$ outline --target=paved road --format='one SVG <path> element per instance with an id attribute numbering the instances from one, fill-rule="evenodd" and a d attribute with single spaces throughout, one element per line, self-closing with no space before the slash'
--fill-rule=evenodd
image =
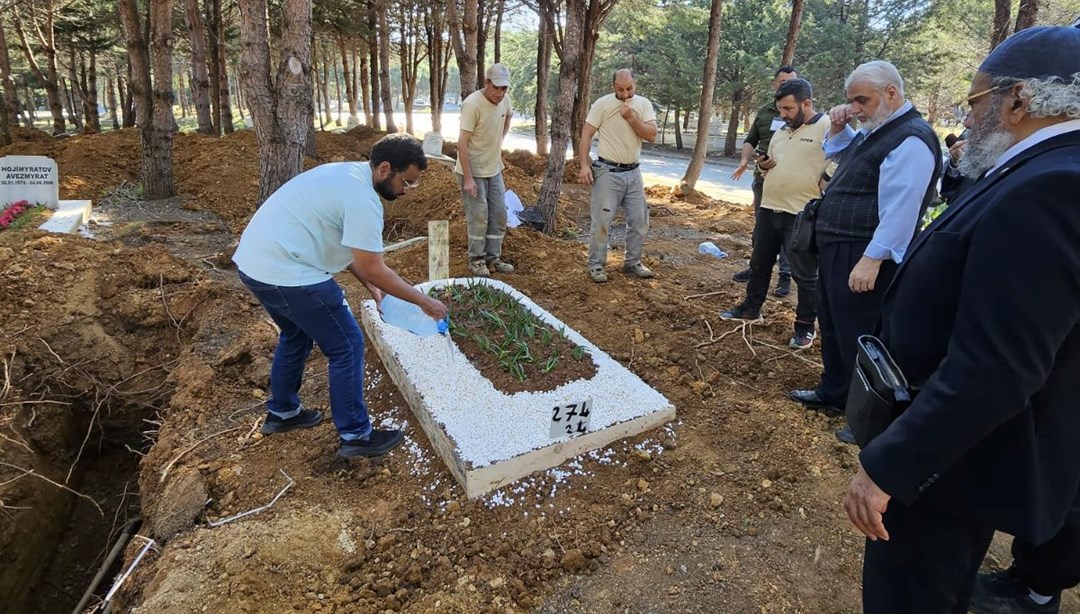
<path id="1" fill-rule="evenodd" d="M 741 204 L 752 204 L 751 182 L 753 173 L 747 172 L 737 182 L 729 178 L 735 167 L 735 162 L 707 160 L 696 188 L 711 197 Z M 641 158 L 643 177 L 647 185 L 675 185 L 684 174 L 689 161 L 687 156 L 646 151 Z M 522 120 L 513 128 L 504 141 L 504 150 L 523 149 L 535 153 L 535 140 L 528 128 L 520 125 L 526 123 Z M 442 133 L 446 141 L 456 141 L 459 115 L 456 111 L 444 111 L 442 118 Z M 419 137 L 431 129 L 430 114 L 416 112 L 414 116 L 414 133 Z M 395 114 L 395 122 L 400 128 L 405 126 L 405 116 L 402 112 Z"/>

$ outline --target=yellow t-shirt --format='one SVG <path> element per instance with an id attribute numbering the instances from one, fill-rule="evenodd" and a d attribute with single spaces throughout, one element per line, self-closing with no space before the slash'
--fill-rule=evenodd
<path id="1" fill-rule="evenodd" d="M 585 121 L 596 128 L 600 142 L 598 153 L 600 157 L 612 162 L 623 164 L 632 164 L 639 161 L 642 140 L 634 131 L 632 127 L 620 114 L 622 102 L 612 93 L 598 99 L 591 107 Z M 656 116 L 652 103 L 643 96 L 636 95 L 627 101 L 643 122 L 656 121 Z"/>
<path id="2" fill-rule="evenodd" d="M 767 154 L 776 161 L 776 165 L 765 174 L 761 206 L 770 209 L 794 214 L 802 210 L 809 200 L 820 197 L 819 180 L 827 165 L 822 144 L 831 124 L 828 115 L 824 114 L 813 124 L 805 124 L 792 131 L 787 125 L 774 133 Z"/>
<path id="3" fill-rule="evenodd" d="M 475 178 L 489 178 L 498 175 L 504 167 L 501 155 L 505 119 L 511 111 L 510 96 L 506 95 L 498 105 L 494 105 L 485 98 L 482 90 L 478 90 L 467 96 L 462 105 L 460 111 L 460 130 L 472 132 L 468 148 L 471 175 Z M 455 166 L 455 173 L 464 174 L 459 159 Z"/>

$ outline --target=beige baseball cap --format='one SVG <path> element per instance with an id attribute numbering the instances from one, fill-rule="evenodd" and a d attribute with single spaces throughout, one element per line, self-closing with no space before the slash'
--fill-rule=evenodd
<path id="1" fill-rule="evenodd" d="M 510 72 L 502 63 L 495 63 L 488 68 L 485 74 L 486 79 L 490 80 L 496 87 L 508 87 L 511 85 L 510 80 Z"/>

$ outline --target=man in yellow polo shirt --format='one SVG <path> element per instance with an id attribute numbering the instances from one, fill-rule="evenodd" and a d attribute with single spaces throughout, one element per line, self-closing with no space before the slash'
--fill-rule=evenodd
<path id="1" fill-rule="evenodd" d="M 473 276 L 488 277 L 490 272 L 511 273 L 515 268 L 501 259 L 502 244 L 507 225 L 507 214 L 505 202 L 505 186 L 502 175 L 504 166 L 501 156 L 503 138 L 510 129 L 512 113 L 508 91 L 510 84 L 510 72 L 503 64 L 495 63 L 485 72 L 485 86 L 466 97 L 461 106 L 457 162 L 455 166 L 455 174 L 462 191 L 467 222 L 469 271 Z"/>
<path id="2" fill-rule="evenodd" d="M 621 69 L 614 72 L 613 92 L 600 98 L 592 105 L 583 126 L 579 147 L 579 178 L 582 183 L 592 186 L 590 202 L 591 224 L 591 237 L 587 267 L 593 282 L 602 283 L 609 280 L 605 270 L 610 226 L 618 209 L 622 206 L 627 227 L 623 271 L 638 278 L 650 278 L 654 275 L 641 261 L 643 240 L 648 230 L 649 218 L 641 173 L 638 167 L 642 141 L 654 141 L 657 132 L 655 111 L 651 102 L 646 98 L 636 95 L 636 85 L 630 69 Z M 599 155 L 596 161 L 590 161 L 591 143 L 595 134 L 599 134 Z"/>
<path id="3" fill-rule="evenodd" d="M 809 200 L 820 197 L 820 179 L 828 164 L 822 147 L 823 141 L 830 128 L 830 119 L 822 113 L 816 113 L 813 107 L 811 84 L 804 79 L 798 78 L 784 82 L 774 94 L 780 117 L 786 124 L 772 136 L 767 157 L 760 159 L 757 166 L 765 172 L 761 206 L 756 215 L 750 271 L 745 300 L 735 308 L 721 313 L 721 318 L 756 321 L 761 320 L 761 309 L 766 297 L 774 264 L 782 246 L 789 246 L 795 214 L 802 210 Z M 798 349 L 810 347 L 815 337 L 817 264 L 816 256 L 788 248 L 792 274 L 798 288 L 794 334 L 788 346 Z"/>

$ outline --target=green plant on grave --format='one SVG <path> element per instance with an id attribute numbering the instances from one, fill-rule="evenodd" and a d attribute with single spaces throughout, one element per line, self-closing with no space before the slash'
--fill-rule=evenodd
<path id="1" fill-rule="evenodd" d="M 449 332 L 452 337 L 473 342 L 480 352 L 491 356 L 502 370 L 523 382 L 532 375 L 553 373 L 564 360 L 584 361 L 588 354 L 586 348 L 571 341 L 567 335 L 565 328 L 555 329 L 526 308 L 514 297 L 501 290 L 476 282 L 465 285 L 453 285 L 432 290 L 429 294 L 450 303 Z"/>

